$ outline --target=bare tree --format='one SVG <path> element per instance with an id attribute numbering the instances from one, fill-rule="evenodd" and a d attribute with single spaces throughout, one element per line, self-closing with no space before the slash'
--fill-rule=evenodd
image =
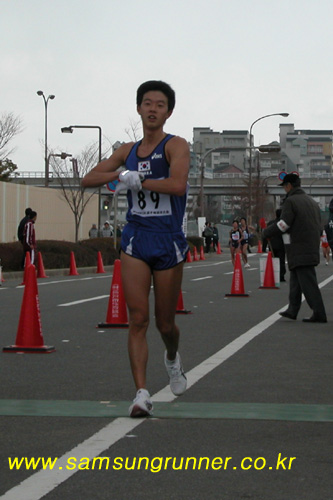
<path id="1" fill-rule="evenodd" d="M 130 122 L 129 127 L 125 129 L 126 134 L 127 134 L 131 141 L 136 142 L 138 141 L 141 134 L 141 120 L 134 121 L 133 119 L 130 119 Z"/>
<path id="2" fill-rule="evenodd" d="M 72 158 L 71 160 L 59 158 L 59 156 L 54 156 L 50 155 L 50 163 L 53 170 L 53 174 L 54 180 L 60 184 L 61 192 L 61 196 L 68 204 L 73 214 L 75 223 L 75 241 L 78 241 L 79 228 L 84 211 L 87 205 L 94 194 L 98 192 L 98 189 L 91 191 L 87 191 L 81 184 L 82 179 L 98 162 L 98 149 L 94 143 L 83 150 L 77 158 Z M 103 154 L 107 155 L 111 148 L 110 146 Z"/>
<path id="3" fill-rule="evenodd" d="M 13 113 L 3 113 L 0 117 L 0 160 L 7 159 L 9 155 L 13 152 L 15 148 L 9 149 L 8 150 L 8 146 L 11 140 L 23 130 L 22 122 L 20 118 L 15 116 Z"/>

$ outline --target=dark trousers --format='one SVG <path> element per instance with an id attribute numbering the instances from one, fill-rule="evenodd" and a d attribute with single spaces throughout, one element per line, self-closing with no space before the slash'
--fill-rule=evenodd
<path id="1" fill-rule="evenodd" d="M 209 253 L 210 251 L 210 247 L 212 242 L 212 238 L 210 237 L 206 237 L 205 239 L 206 253 Z"/>
<path id="2" fill-rule="evenodd" d="M 23 253 L 21 261 L 21 269 L 24 269 L 25 265 L 26 250 L 25 252 L 25 250 L 23 241 L 20 241 L 20 242 L 22 245 L 22 249 Z"/>
<path id="3" fill-rule="evenodd" d="M 289 305 L 288 310 L 291 314 L 297 316 L 298 313 L 301 306 L 301 297 L 303 293 L 308 304 L 313 311 L 313 315 L 321 319 L 326 319 L 326 313 L 320 290 L 318 285 L 315 268 L 314 266 L 303 266 L 301 267 L 297 267 L 290 271 Z"/>
<path id="4" fill-rule="evenodd" d="M 285 258 L 285 249 L 283 248 L 279 249 L 273 249 L 273 251 L 274 257 L 279 258 L 280 264 L 280 280 L 283 279 L 284 279 L 286 273 Z"/>

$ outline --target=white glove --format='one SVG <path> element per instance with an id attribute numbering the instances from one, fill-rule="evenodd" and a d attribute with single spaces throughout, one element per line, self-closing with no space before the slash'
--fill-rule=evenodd
<path id="1" fill-rule="evenodd" d="M 122 190 L 133 189 L 134 191 L 138 191 L 142 189 L 142 186 L 141 181 L 143 181 L 145 177 L 144 174 L 140 173 L 136 171 L 124 170 L 126 171 L 122 171 L 119 175 L 119 182 L 117 185 L 115 193 L 117 193 Z"/>

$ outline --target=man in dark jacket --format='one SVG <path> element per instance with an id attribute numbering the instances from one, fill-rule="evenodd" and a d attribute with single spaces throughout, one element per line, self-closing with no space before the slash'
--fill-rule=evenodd
<path id="1" fill-rule="evenodd" d="M 26 208 L 25 213 L 25 217 L 21 219 L 21 220 L 18 227 L 17 234 L 18 240 L 21 242 L 23 250 L 23 254 L 21 262 L 21 266 L 22 270 L 24 268 L 25 258 L 24 239 L 24 231 L 26 223 L 30 220 L 30 215 L 32 211 L 32 209 L 30 208 Z"/>
<path id="2" fill-rule="evenodd" d="M 283 206 L 280 220 L 273 224 L 263 231 L 263 236 L 268 239 L 275 234 L 283 233 L 283 237 L 286 248 L 290 279 L 289 304 L 287 310 L 280 313 L 284 317 L 295 320 L 301 306 L 301 300 L 302 292 L 313 313 L 310 318 L 304 318 L 303 321 L 312 323 L 316 322 L 323 323 L 327 322 L 326 312 L 318 285 L 315 268 L 320 263 L 320 244 L 321 224 L 320 211 L 317 203 L 300 188 L 300 177 L 295 174 L 287 174 L 284 178 L 282 184 L 287 194 Z"/>
<path id="3" fill-rule="evenodd" d="M 281 231 L 271 236 L 269 243 L 274 257 L 278 258 L 280 262 L 280 282 L 285 282 L 286 267 L 285 264 L 285 247 Z M 276 213 L 276 218 L 268 222 L 268 226 L 275 224 L 280 220 L 282 210 L 277 208 Z"/>

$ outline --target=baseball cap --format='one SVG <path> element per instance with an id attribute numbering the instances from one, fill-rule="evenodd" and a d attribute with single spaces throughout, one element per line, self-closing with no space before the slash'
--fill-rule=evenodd
<path id="1" fill-rule="evenodd" d="M 289 173 L 291 174 L 286 174 L 284 178 L 283 179 L 282 183 L 278 185 L 282 186 L 288 183 L 293 184 L 298 183 L 300 186 L 300 180 L 299 175 L 298 175 L 294 173 Z"/>

